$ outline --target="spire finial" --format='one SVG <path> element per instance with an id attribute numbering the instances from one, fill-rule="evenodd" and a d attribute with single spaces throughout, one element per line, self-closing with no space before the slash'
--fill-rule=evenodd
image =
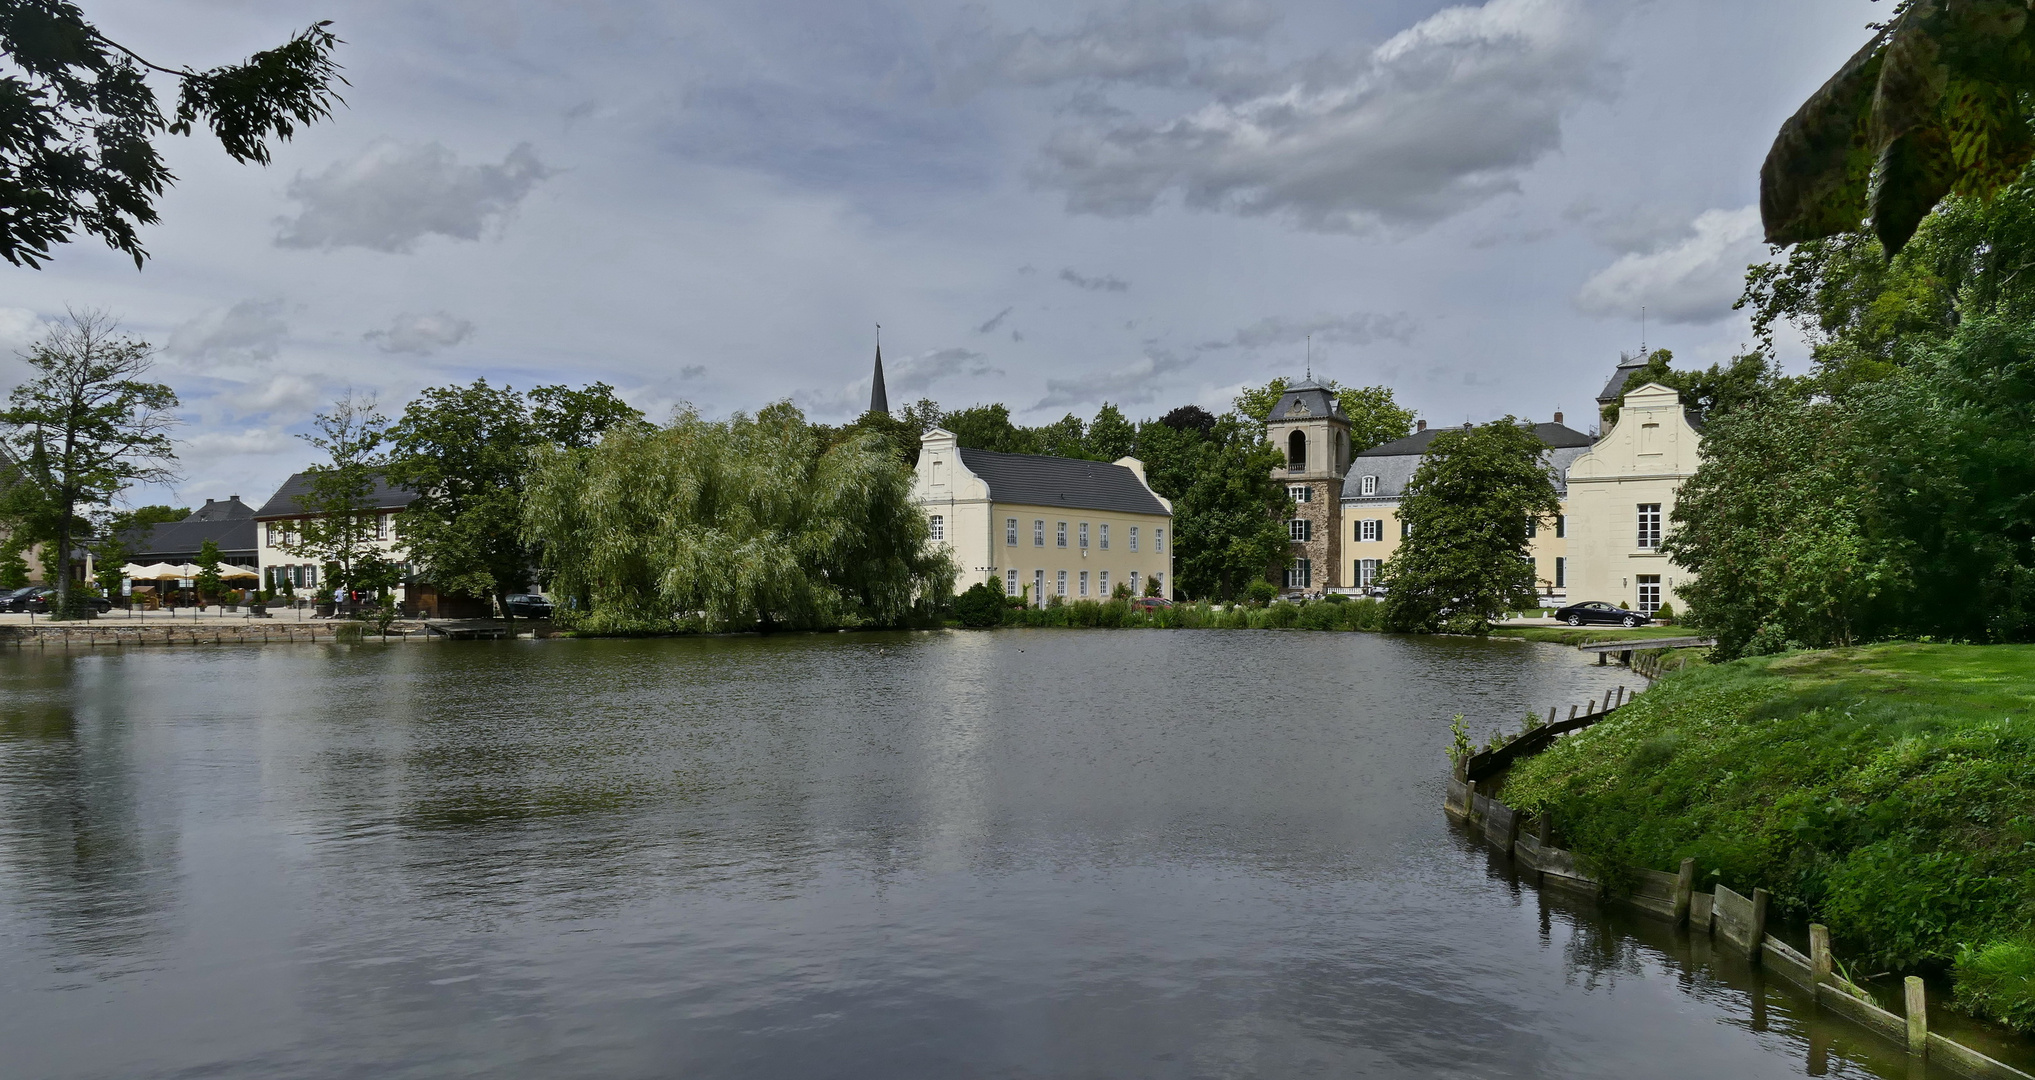
<path id="1" fill-rule="evenodd" d="M 889 414 L 887 396 L 881 359 L 880 324 L 876 324 L 877 334 L 870 406 L 868 411 Z"/>
<path id="2" fill-rule="evenodd" d="M 1311 333 L 1307 335 L 1307 347 L 1306 376 L 1308 381 L 1312 382 L 1311 359 L 1311 342 L 1312 336 Z"/>

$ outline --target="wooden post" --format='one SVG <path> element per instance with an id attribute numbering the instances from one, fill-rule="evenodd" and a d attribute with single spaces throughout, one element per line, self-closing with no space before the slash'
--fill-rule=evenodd
<path id="1" fill-rule="evenodd" d="M 1755 888 L 1751 898 L 1753 907 L 1749 951 L 1749 959 L 1756 965 L 1761 963 L 1770 895 L 1768 891 L 1762 888 Z"/>
<path id="2" fill-rule="evenodd" d="M 1911 1054 L 1927 1055 L 1927 1027 L 1925 985 L 1919 976 L 1908 976 L 1905 980 L 1905 990 L 1908 1048 Z"/>
<path id="3" fill-rule="evenodd" d="M 1506 833 L 1503 844 L 1504 853 L 1508 859 L 1514 857 L 1514 850 L 1518 840 L 1520 825 L 1520 815 L 1515 811 L 1509 815 Z"/>
<path id="4" fill-rule="evenodd" d="M 1694 858 L 1684 858 L 1680 864 L 1676 880 L 1673 911 L 1673 924 L 1679 926 L 1687 922 L 1692 903 L 1695 862 Z"/>
<path id="5" fill-rule="evenodd" d="M 1474 820 L 1475 812 L 1475 802 L 1477 782 L 1473 780 L 1466 780 L 1465 785 L 1465 796 L 1463 810 L 1466 822 Z"/>
<path id="6" fill-rule="evenodd" d="M 1821 986 L 1831 982 L 1834 969 L 1828 928 L 1821 924 L 1810 924 L 1810 952 L 1812 983 L 1816 986 Z"/>
<path id="7" fill-rule="evenodd" d="M 1591 699 L 1588 705 L 1586 715 L 1593 715 L 1598 712 L 1596 699 Z"/>
<path id="8" fill-rule="evenodd" d="M 1540 847 L 1544 849 L 1551 846 L 1552 823 L 1550 812 L 1543 811 L 1537 821 L 1537 840 Z"/>
<path id="9" fill-rule="evenodd" d="M 1598 666 L 1605 666 L 1608 662 L 1608 652 L 1600 651 L 1598 654 Z"/>
<path id="10" fill-rule="evenodd" d="M 1569 711 L 1567 719 L 1571 721 L 1575 720 L 1577 716 L 1578 706 L 1573 704 L 1569 707 Z"/>

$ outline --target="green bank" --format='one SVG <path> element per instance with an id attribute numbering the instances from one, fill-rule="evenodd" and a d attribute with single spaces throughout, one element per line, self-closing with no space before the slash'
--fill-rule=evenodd
<path id="1" fill-rule="evenodd" d="M 1964 646 L 1905 643 L 1755 658 L 1698 668 L 1665 679 L 1613 718 L 1522 762 L 1504 779 L 1503 798 L 1516 808 L 1551 813 L 1558 833 L 1618 885 L 1616 867 L 1632 865 L 1670 871 L 1692 856 L 1705 883 L 1771 890 L 1783 914 L 1825 922 L 1837 937 L 1839 954 L 1873 966 L 1858 977 L 1885 971 L 1949 971 L 1960 1007 L 2035 1031 L 2035 646 Z"/>

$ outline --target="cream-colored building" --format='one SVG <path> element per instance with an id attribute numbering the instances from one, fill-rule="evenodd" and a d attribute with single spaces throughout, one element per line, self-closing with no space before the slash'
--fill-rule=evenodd
<path id="1" fill-rule="evenodd" d="M 1659 549 L 1673 513 L 1679 486 L 1695 472 L 1701 460 L 1699 433 L 1675 390 L 1653 382 L 1622 393 L 1618 419 L 1590 450 L 1576 459 L 1568 470 L 1568 496 L 1571 597 L 1580 600 L 1602 600 L 1650 615 L 1665 603 L 1684 608 L 1676 588 L 1690 576 Z"/>
<path id="2" fill-rule="evenodd" d="M 1154 580 L 1161 596 L 1173 596 L 1171 503 L 1150 490 L 1141 461 L 1129 457 L 1106 463 L 1039 455 L 1010 454 L 959 447 L 956 434 L 936 427 L 923 435 L 914 488 L 915 498 L 927 514 L 935 541 L 946 547 L 960 571 L 956 591 L 987 581 L 1038 606 L 1057 596 L 1067 601 L 1105 599 L 1121 584 L 1142 596 Z"/>
<path id="3" fill-rule="evenodd" d="M 308 595 L 319 587 L 321 570 L 314 560 L 289 549 L 300 539 L 301 523 L 310 515 L 300 500 L 311 493 L 307 473 L 293 474 L 254 514 L 256 529 L 256 550 L 263 587 L 280 591 L 286 579 L 296 595 Z M 392 486 L 378 478 L 366 501 L 374 510 L 374 544 L 386 558 L 402 561 L 403 557 L 395 516 L 417 497 L 414 493 Z M 408 600 L 409 582 L 398 593 L 400 599 Z"/>
<path id="4" fill-rule="evenodd" d="M 1404 535 L 1397 508 L 1433 439 L 1444 429 L 1428 429 L 1423 421 L 1419 430 L 1407 437 L 1360 452 L 1353 458 L 1343 482 L 1341 505 L 1342 551 L 1345 555 L 1348 588 L 1337 591 L 1371 592 L 1381 566 L 1397 549 Z M 1565 493 L 1565 477 L 1575 461 L 1591 449 L 1593 437 L 1564 425 L 1558 412 L 1553 422 L 1531 425 L 1546 449 L 1542 458 L 1554 475 L 1558 494 L 1564 496 L 1563 513 L 1554 522 L 1534 527 L 1529 546 L 1539 592 L 1550 600 L 1561 600 L 1569 591 L 1572 524 Z"/>

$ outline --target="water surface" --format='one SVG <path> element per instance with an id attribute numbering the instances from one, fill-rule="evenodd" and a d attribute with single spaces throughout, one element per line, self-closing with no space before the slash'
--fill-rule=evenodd
<path id="1" fill-rule="evenodd" d="M 1450 716 L 1467 713 L 1478 731 L 1636 679 L 1553 646 L 1322 633 L 1043 630 L 671 640 L 268 646 L 0 656 L 0 1072 L 11 1077 L 1274 1077 L 1630 1077 L 1907 1076 L 1907 1065 L 1865 1039 L 1820 1029 L 1728 965 L 1688 957 L 1686 936 L 1620 926 L 1516 884 L 1440 814 Z"/>

